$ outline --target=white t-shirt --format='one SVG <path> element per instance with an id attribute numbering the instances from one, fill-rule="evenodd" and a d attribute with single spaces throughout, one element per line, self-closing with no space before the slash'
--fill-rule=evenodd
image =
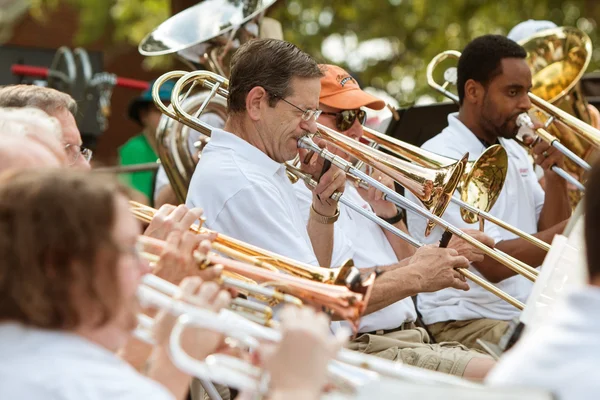
<path id="1" fill-rule="evenodd" d="M 86 400 L 140 400 L 173 400 L 174 398 L 168 390 L 158 383 L 140 374 L 110 351 L 75 334 L 31 328 L 15 323 L 2 323 L 0 327 L 0 399 Z"/>
<path id="2" fill-rule="evenodd" d="M 153 196 L 156 203 L 158 193 L 163 188 L 170 183 L 163 165 L 160 163 L 156 176 Z M 224 125 L 224 120 L 217 113 L 208 113 L 200 116 L 200 120 L 216 128 L 221 129 Z M 204 135 L 197 131 L 190 128 L 186 128 L 189 129 L 188 140 L 187 139 L 189 152 L 195 154 L 197 150 L 194 144 Z"/>
<path id="3" fill-rule="evenodd" d="M 598 371 L 598 362 L 600 355 L 600 288 L 591 286 L 570 293 L 556 308 L 552 318 L 547 320 L 545 324 L 532 334 L 526 334 L 510 351 L 503 355 L 495 368 L 491 371 L 486 380 L 489 385 L 519 385 L 546 389 L 551 391 L 561 400 L 596 400 L 600 395 L 600 381 Z"/>
<path id="4" fill-rule="evenodd" d="M 509 164 L 506 178 L 502 191 L 489 213 L 529 234 L 537 233 L 537 224 L 544 202 L 544 192 L 539 184 L 525 150 L 515 141 L 500 138 L 500 143 L 507 150 Z M 470 291 L 463 291 L 450 288 L 432 293 L 423 293 L 418 295 L 418 307 L 426 324 L 430 324 L 442 321 L 487 318 L 502 320 L 509 320 L 519 315 L 519 310 L 470 281 Z M 438 135 L 426 142 L 421 148 L 458 160 L 468 151 L 470 160 L 476 160 L 486 148 L 478 139 L 457 117 L 457 113 L 448 115 L 449 126 Z M 426 220 L 415 213 L 408 212 L 407 216 L 408 226 L 411 236 L 426 244 L 439 242 L 443 230 L 437 226 L 428 237 L 424 236 Z M 533 283 L 518 274 L 495 285 L 525 304 Z M 450 203 L 442 218 L 458 228 L 478 229 L 478 224 L 466 224 L 460 216 L 459 206 Z M 497 242 L 516 238 L 515 235 L 491 223 L 485 222 L 485 233 Z M 408 199 L 416 203 L 421 204 L 415 196 L 406 190 Z M 469 270 L 478 275 L 482 276 L 472 265 Z M 456 191 L 454 197 L 460 197 Z"/>
<path id="5" fill-rule="evenodd" d="M 344 205 L 340 203 L 340 215 L 334 227 L 334 244 L 333 257 L 338 260 L 352 258 L 356 267 L 361 268 L 390 265 L 399 262 L 394 251 L 383 231 L 378 225 Z M 411 322 L 416 320 L 416 311 L 410 297 L 399 301 L 373 313 L 364 316 L 361 320 L 358 332 L 367 332 L 376 330 L 397 328 L 405 322 Z M 301 180 L 294 185 L 295 192 L 307 224 L 312 202 L 312 194 Z M 353 185 L 347 182 L 343 196 L 350 201 L 373 213 L 371 206 L 360 195 Z M 351 328 L 346 322 L 333 322 L 331 327 L 335 330 L 341 324 Z"/>
<path id="6" fill-rule="evenodd" d="M 187 207 L 201 207 L 204 211 L 207 227 L 240 240 L 296 260 L 316 266 L 318 262 L 307 231 L 304 217 L 301 213 L 294 191 L 293 186 L 287 177 L 285 167 L 242 139 L 231 133 L 221 130 L 215 130 L 212 134 L 211 140 L 205 148 L 191 180 L 186 203 Z"/>

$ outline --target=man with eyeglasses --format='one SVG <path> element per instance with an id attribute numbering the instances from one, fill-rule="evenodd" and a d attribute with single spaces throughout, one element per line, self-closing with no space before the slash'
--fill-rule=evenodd
<path id="1" fill-rule="evenodd" d="M 12 107 L 16 108 L 31 107 L 40 109 L 58 120 L 61 126 L 62 132 L 62 136 L 61 140 L 64 146 L 67 157 L 67 166 L 76 168 L 90 169 L 90 162 L 92 155 L 92 150 L 83 147 L 81 136 L 74 117 L 77 111 L 77 105 L 74 99 L 70 96 L 54 89 L 30 85 L 13 85 L 0 88 L 0 107 Z"/>
<path id="2" fill-rule="evenodd" d="M 315 120 L 321 111 L 318 110 L 321 72 L 316 62 L 308 55 L 290 43 L 272 39 L 259 39 L 243 44 L 232 57 L 228 104 L 228 117 L 223 130 L 213 130 L 210 142 L 205 148 L 191 181 L 186 205 L 203 208 L 207 226 L 220 232 L 299 261 L 314 265 L 332 266 L 333 224 L 339 214 L 336 202 L 328 199 L 335 190 L 343 190 L 345 178 L 341 170 L 333 167 L 319 177 L 323 163 L 303 166 L 320 180 L 319 186 L 312 192 L 311 219 L 306 223 L 297 204 L 292 184 L 288 178 L 283 163 L 294 159 L 299 153 L 297 142 L 299 138 L 316 130 Z M 301 151 L 301 160 L 306 152 Z M 342 261 L 333 260 L 334 265 Z"/>
<path id="3" fill-rule="evenodd" d="M 456 343 L 431 344 L 427 332 L 415 326 L 417 315 L 411 297 L 420 292 L 429 292 L 451 287 L 468 291 L 469 286 L 454 268 L 468 265 L 468 260 L 483 258 L 481 254 L 472 252 L 473 248 L 458 246 L 458 242 L 453 242 L 454 250 L 435 247 L 423 248 L 415 252 L 415 248 L 397 236 L 383 229 L 378 225 L 341 203 L 339 218 L 335 227 L 335 244 L 332 257 L 337 259 L 352 258 L 357 267 L 366 270 L 376 267 L 384 273 L 379 276 L 374 285 L 369 304 L 359 327 L 357 338 L 348 344 L 351 349 L 416 366 L 433 369 L 460 376 L 475 378 L 483 376 L 493 363 L 490 359 L 470 351 Z M 364 108 L 379 110 L 386 106 L 383 101 L 361 90 L 356 80 L 342 68 L 332 65 L 321 65 L 324 76 L 321 80 L 320 105 L 321 113 L 318 122 L 357 141 L 362 137 L 366 113 Z M 371 212 L 404 232 L 408 232 L 403 217 L 403 212 L 392 203 L 382 200 L 382 192 L 357 188 L 347 180 L 343 196 L 353 203 Z M 312 195 L 303 182 L 298 182 L 294 186 L 298 202 L 308 220 Z M 394 183 L 389 177 L 374 170 L 373 174 L 392 189 Z M 340 150 L 330 148 L 336 155 L 350 161 L 351 157 Z M 347 322 L 332 322 L 332 329 L 337 330 Z M 349 243 L 351 246 L 339 246 L 338 243 Z"/>

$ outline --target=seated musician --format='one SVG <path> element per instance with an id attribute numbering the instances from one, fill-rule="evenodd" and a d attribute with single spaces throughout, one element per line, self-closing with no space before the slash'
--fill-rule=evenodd
<path id="1" fill-rule="evenodd" d="M 10 169 L 43 168 L 49 166 L 66 166 L 67 158 L 60 141 L 61 131 L 59 122 L 42 111 L 35 108 L 23 107 L 25 108 L 0 108 L 0 171 Z"/>
<path id="2" fill-rule="evenodd" d="M 600 165 L 595 166 L 586 184 L 586 194 L 583 200 L 585 207 L 585 243 L 587 259 L 588 285 L 572 291 L 558 304 L 547 321 L 535 332 L 527 334 L 508 352 L 502 358 L 488 378 L 488 383 L 492 385 L 519 385 L 543 388 L 551 391 L 561 400 L 586 400 L 596 399 L 600 390 L 600 384 L 594 372 L 600 353 L 600 345 L 598 341 L 600 334 L 600 325 L 597 316 L 600 309 L 600 249 L 596 247 L 600 241 L 597 223 L 600 219 Z"/>
<path id="3" fill-rule="evenodd" d="M 116 356 L 115 352 L 126 343 L 136 325 L 139 306 L 136 294 L 142 275 L 150 271 L 148 265 L 141 257 L 135 245 L 141 228 L 129 211 L 126 188 L 114 179 L 73 170 L 56 169 L 45 171 L 26 170 L 7 172 L 0 178 L 0 353 L 0 386 L 3 399 L 79 399 L 83 398 L 138 399 L 184 399 L 192 378 L 177 369 L 170 359 L 167 347 L 172 318 L 161 318 L 155 333 L 156 344 L 145 377 Z M 295 311 L 284 315 L 284 339 L 274 355 L 265 359 L 265 366 L 271 377 L 271 396 L 278 399 L 317 399 L 323 383 L 327 363 L 340 344 L 330 340 L 327 319 L 309 310 Z M 196 305 L 216 311 L 228 304 L 230 295 L 212 282 L 203 283 L 199 278 L 189 278 L 180 285 L 183 294 L 196 294 Z M 198 330 L 185 335 L 184 347 L 194 357 L 201 359 L 213 352 L 222 340 L 206 341 L 206 331 Z M 286 362 L 291 357 L 303 357 L 302 365 Z"/>
<path id="4" fill-rule="evenodd" d="M 290 43 L 273 39 L 257 39 L 242 45 L 232 57 L 228 104 L 228 117 L 223 130 L 217 129 L 212 132 L 211 140 L 205 148 L 192 178 L 186 203 L 190 207 L 202 207 L 208 227 L 241 240 L 296 260 L 314 265 L 330 266 L 333 243 L 333 225 L 318 223 L 314 218 L 306 225 L 295 198 L 293 187 L 287 176 L 283 162 L 293 159 L 298 153 L 297 142 L 300 137 L 316 130 L 315 120 L 318 114 L 321 71 L 313 59 Z M 322 218 L 335 218 L 338 214 L 337 203 L 327 199 L 336 190 L 343 190 L 345 178 L 341 170 L 333 166 L 321 177 L 315 172 L 321 170 L 319 165 L 313 167 L 317 179 L 321 178 L 320 185 L 313 192 L 312 204 L 316 215 Z"/>
<path id="5" fill-rule="evenodd" d="M 385 271 L 376 281 L 365 315 L 362 319 L 358 338 L 350 343 L 350 348 L 416 366 L 467 377 L 481 377 L 494 361 L 455 343 L 432 344 L 426 331 L 415 326 L 416 311 L 411 297 L 420 292 L 429 292 L 451 287 L 461 290 L 468 290 L 469 286 L 454 268 L 467 265 L 467 259 L 456 255 L 465 255 L 470 261 L 483 260 L 482 254 L 462 241 L 452 239 L 450 245 L 454 250 L 434 248 L 424 248 L 416 251 L 412 245 L 340 203 L 340 215 L 335 227 L 336 237 L 345 236 L 344 240 L 350 242 L 353 252 L 345 255 L 352 258 L 358 269 L 378 265 L 379 271 Z M 321 80 L 320 107 L 322 111 L 317 122 L 359 141 L 363 134 L 362 125 L 366 119 L 366 111 L 362 108 L 381 109 L 386 105 L 383 101 L 361 90 L 357 82 L 342 68 L 332 65 L 320 65 L 325 75 Z M 357 188 L 347 180 L 343 196 L 360 207 L 373 212 L 379 217 L 407 233 L 406 226 L 403 221 L 403 212 L 392 203 L 381 199 L 381 193 L 372 188 L 368 190 Z M 297 198 L 307 221 L 309 217 L 312 197 L 304 182 L 298 181 L 294 186 Z M 394 184 L 390 177 L 375 170 L 374 175 L 391 188 Z M 334 153 L 348 160 L 349 155 L 332 147 Z M 485 235 L 477 231 L 471 232 L 482 240 L 488 240 Z M 341 322 L 333 322 L 334 329 Z M 345 258 L 341 255 L 333 258 Z M 336 247 L 333 252 L 341 250 Z"/>
<path id="6" fill-rule="evenodd" d="M 550 29 L 553 29 L 558 27 L 554 22 L 550 21 L 529 19 L 514 26 L 509 32 L 507 36 L 510 39 L 516 42 L 528 39 L 539 32 Z M 600 112 L 593 104 L 587 104 L 587 108 L 590 118 L 590 124 L 598 130 L 600 127 Z M 538 166 L 534 166 L 535 170 L 541 185 L 543 189 L 545 185 L 543 177 L 543 170 Z M 579 192 L 577 188 L 569 184 L 569 189 L 574 191 Z M 560 123 L 555 125 L 556 128 L 568 130 L 567 127 L 562 128 Z M 576 179 L 578 175 L 572 172 L 570 172 Z"/>
<path id="7" fill-rule="evenodd" d="M 528 111 L 531 105 L 527 92 L 531 89 L 531 73 L 525 61 L 526 53 L 522 47 L 503 36 L 487 35 L 475 39 L 465 47 L 458 64 L 458 91 L 460 102 L 459 112 L 448 116 L 449 126 L 422 146 L 426 150 L 456 159 L 468 152 L 473 161 L 488 147 L 500 143 L 508 153 L 508 171 L 503 188 L 490 214 L 548 243 L 554 235 L 563 231 L 570 213 L 566 182 L 550 169 L 553 165 L 563 166 L 563 155 L 542 141 L 533 147 L 532 152 L 536 163 L 544 169 L 546 192 L 541 189 L 525 149 L 513 140 L 518 130 L 516 122 L 518 115 Z M 510 320 L 520 314 L 518 309 L 480 287 L 472 285 L 468 293 L 451 288 L 433 293 L 423 293 L 418 295 L 418 308 L 436 341 L 458 341 L 470 347 L 478 347 L 476 339 L 480 338 L 496 344 L 505 331 Z M 487 256 L 481 261 L 472 263 L 471 271 L 497 284 L 498 288 L 525 303 L 533 283 Z M 496 248 L 534 267 L 541 265 L 546 253 L 525 240 L 487 222 L 484 231 L 496 241 Z M 408 227 L 412 236 L 426 243 L 436 243 L 440 238 L 443 229 L 437 227 L 429 237 L 424 237 L 425 221 L 414 214 L 408 214 Z M 473 227 L 463 222 L 457 205 L 450 204 L 442 218 L 458 228 Z M 418 203 L 418 199 L 409 193 L 411 200 Z"/>
<path id="8" fill-rule="evenodd" d="M 92 152 L 90 149 L 83 147 L 82 139 L 74 117 L 77 112 L 77 104 L 73 98 L 67 94 L 58 91 L 54 89 L 30 85 L 13 85 L 0 88 L 0 107 L 12 107 L 16 108 L 27 107 L 31 107 L 40 109 L 58 120 L 61 126 L 62 132 L 61 140 L 68 157 L 68 165 L 77 168 L 89 169 Z"/>

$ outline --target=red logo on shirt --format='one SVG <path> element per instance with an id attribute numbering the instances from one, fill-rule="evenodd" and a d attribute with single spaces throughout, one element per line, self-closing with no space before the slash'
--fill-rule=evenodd
<path id="1" fill-rule="evenodd" d="M 522 177 L 526 177 L 528 176 L 528 172 L 529 172 L 528 168 L 521 168 L 520 167 L 519 172 Z"/>

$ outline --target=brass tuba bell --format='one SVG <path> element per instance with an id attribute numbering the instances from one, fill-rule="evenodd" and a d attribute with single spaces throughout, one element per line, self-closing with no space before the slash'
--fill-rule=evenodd
<path id="1" fill-rule="evenodd" d="M 138 48 L 141 55 L 152 56 L 175 54 L 192 69 L 208 69 L 220 75 L 229 76 L 229 59 L 240 45 L 253 38 L 282 36 L 280 23 L 264 16 L 265 11 L 277 0 L 207 0 L 182 11 L 165 21 L 143 39 Z M 156 134 L 159 157 L 175 194 L 179 202 L 185 202 L 190 181 L 202 149 L 209 139 L 210 131 L 195 131 L 166 115 L 162 115 Z M 227 102 L 222 96 L 210 96 L 205 88 L 198 87 L 194 93 L 188 96 L 182 106 L 192 116 L 208 98 L 205 114 L 214 116 L 211 125 L 219 127 L 219 121 L 225 121 L 227 112 Z M 169 77 L 156 82 L 155 87 L 171 79 L 177 79 L 184 75 L 187 71 L 173 71 Z"/>

